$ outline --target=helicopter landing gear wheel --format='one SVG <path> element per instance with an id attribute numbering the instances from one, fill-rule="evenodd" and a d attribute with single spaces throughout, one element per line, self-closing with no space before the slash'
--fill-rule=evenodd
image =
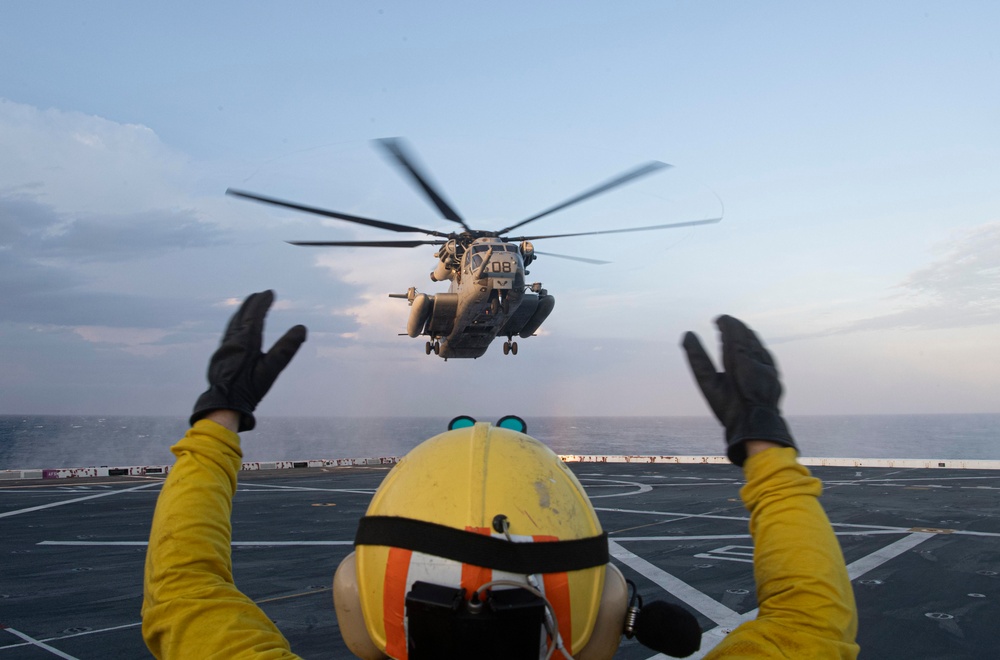
<path id="1" fill-rule="evenodd" d="M 508 355 L 509 354 L 511 349 L 511 345 L 510 342 L 505 341 L 503 344 L 503 351 L 504 355 Z"/>
<path id="2" fill-rule="evenodd" d="M 425 350 L 427 355 L 431 355 L 430 354 L 432 350 L 432 343 L 428 340 L 425 345 Z"/>
<path id="3" fill-rule="evenodd" d="M 440 353 L 440 343 L 436 340 L 433 345 L 433 351 L 435 355 L 439 355 Z"/>
<path id="4" fill-rule="evenodd" d="M 510 347 L 510 353 L 517 356 L 518 348 L 517 342 L 511 342 Z"/>

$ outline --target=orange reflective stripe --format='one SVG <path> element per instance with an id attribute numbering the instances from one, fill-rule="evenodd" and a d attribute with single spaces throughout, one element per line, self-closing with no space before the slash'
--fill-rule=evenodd
<path id="1" fill-rule="evenodd" d="M 572 647 L 572 615 L 569 585 L 567 573 L 561 572 L 557 573 L 543 574 L 542 578 L 546 597 L 555 611 L 559 631 L 566 649 L 571 655 L 574 651 Z M 557 541 L 558 537 L 547 535 L 536 535 L 532 537 L 534 542 L 544 542 Z"/>
<path id="2" fill-rule="evenodd" d="M 571 604 L 568 577 L 564 571 L 563 573 L 543 574 L 543 580 L 546 596 L 556 613 L 556 617 L 560 634 L 567 650 L 571 655 L 575 652 L 572 646 L 572 627 Z"/>
<path id="3" fill-rule="evenodd" d="M 406 635 L 404 623 L 405 605 L 405 600 L 407 592 L 407 578 L 412 555 L 412 551 L 393 547 L 389 551 L 386 568 L 383 592 L 383 618 L 386 637 L 386 652 L 389 656 L 402 660 L 407 660 L 408 652 Z"/>

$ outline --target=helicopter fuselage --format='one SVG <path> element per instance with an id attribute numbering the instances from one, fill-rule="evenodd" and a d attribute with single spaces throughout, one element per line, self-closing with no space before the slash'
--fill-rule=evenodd
<path id="1" fill-rule="evenodd" d="M 408 296 L 412 306 L 407 330 L 411 337 L 428 336 L 427 353 L 433 352 L 443 358 L 476 358 L 483 355 L 497 336 L 508 336 L 505 353 L 510 352 L 513 335 L 527 337 L 534 333 L 551 310 L 555 301 L 537 284 L 526 286 L 524 263 L 534 257 L 530 243 L 514 244 L 497 237 L 479 237 L 462 250 L 460 245 L 446 244 L 438 253 L 440 263 L 431 276 L 433 281 L 450 280 L 449 292 L 433 295 L 417 294 L 414 288 Z"/>

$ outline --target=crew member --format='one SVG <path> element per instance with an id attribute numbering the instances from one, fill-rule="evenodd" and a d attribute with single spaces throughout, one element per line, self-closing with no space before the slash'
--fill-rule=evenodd
<path id="1" fill-rule="evenodd" d="M 535 657 L 611 658 L 623 631 L 654 642 L 664 641 L 673 623 L 628 607 L 624 578 L 606 556 L 606 538 L 579 483 L 551 452 L 521 432 L 487 424 L 474 424 L 437 436 L 409 454 L 385 480 L 359 529 L 357 565 L 353 554 L 338 571 L 335 587 L 339 623 L 350 649 L 362 657 L 450 657 L 425 646 L 441 636 L 406 630 L 399 607 L 428 614 L 413 629 L 456 615 L 456 628 L 498 640 L 524 638 L 525 620 L 535 621 Z M 254 409 L 307 337 L 304 326 L 294 326 L 266 353 L 261 352 L 264 320 L 274 295 L 268 291 L 251 295 L 233 317 L 208 368 L 209 389 L 196 400 L 189 433 L 171 449 L 177 458 L 161 491 L 154 515 L 145 570 L 142 635 L 154 656 L 164 658 L 227 657 L 294 658 L 287 641 L 263 611 L 235 587 L 232 574 L 230 514 L 242 457 L 238 433 L 254 429 Z M 729 459 L 743 468 L 747 482 L 740 493 L 751 514 L 760 615 L 731 632 L 706 658 L 855 658 L 857 617 L 852 591 L 840 548 L 818 500 L 821 485 L 796 459 L 797 446 L 778 410 L 781 388 L 773 361 L 754 334 L 736 318 L 719 317 L 725 371 L 718 373 L 695 335 L 688 333 L 683 342 L 695 379 L 725 429 Z M 441 520 L 404 496 L 423 457 L 451 448 L 458 439 L 468 452 L 482 451 L 481 491 L 498 513 L 485 526 L 469 520 Z M 521 529 L 519 489 L 503 487 L 516 473 L 549 474 L 552 485 L 532 496 L 546 510 L 548 535 Z M 676 646 L 667 638 L 665 647 L 681 657 L 697 650 L 697 643 Z M 430 580 L 421 587 L 396 575 L 401 567 Z M 362 595 L 373 580 L 381 586 L 377 608 Z M 479 645 L 470 657 L 507 657 L 488 645 Z M 403 585 L 396 602 L 385 585 L 394 579 Z M 503 473 L 501 455 L 522 468 Z M 451 593 L 459 594 L 450 609 L 441 607 Z"/>

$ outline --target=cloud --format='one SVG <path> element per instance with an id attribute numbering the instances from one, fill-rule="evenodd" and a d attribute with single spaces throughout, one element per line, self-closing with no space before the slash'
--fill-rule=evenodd
<path id="1" fill-rule="evenodd" d="M 0 250 L 37 263 L 46 260 L 60 259 L 81 262 L 110 262 L 141 259 L 151 253 L 160 254 L 174 250 L 221 244 L 224 234 L 214 226 L 199 221 L 192 211 L 155 210 L 114 214 L 78 214 L 60 213 L 50 206 L 23 195 L 0 196 Z"/>
<path id="2" fill-rule="evenodd" d="M 811 338 L 887 329 L 932 330 L 966 328 L 1000 323 L 1000 222 L 991 222 L 961 232 L 936 247 L 937 257 L 927 265 L 913 272 L 894 287 L 895 293 L 885 300 L 893 311 L 848 322 L 814 332 L 803 333 L 776 339 L 774 343 Z"/>
<path id="3" fill-rule="evenodd" d="M 176 310 L 199 308 L 166 286 L 170 279 L 160 277 L 147 263 L 188 249 L 218 246 L 230 239 L 225 232 L 198 216 L 195 198 L 177 191 L 183 159 L 162 144 L 148 127 L 121 124 L 80 113 L 41 109 L 0 99 L 0 242 L 0 283 L 5 295 L 0 311 L 0 321 L 40 326 L 83 326 L 144 329 L 176 326 Z"/>
<path id="4" fill-rule="evenodd" d="M 915 272 L 900 285 L 907 295 L 917 300 L 918 308 L 935 309 L 948 312 L 951 319 L 936 319 L 935 327 L 945 327 L 957 321 L 962 325 L 992 323 L 1000 320 L 1000 221 L 977 227 L 962 234 L 942 247 L 943 256 L 926 267 Z"/>
<path id="5" fill-rule="evenodd" d="M 61 212 L 90 213 L 118 212 L 122 209 L 146 210 L 168 208 L 177 201 L 177 191 L 187 186 L 191 168 L 185 157 L 162 143 L 154 131 L 147 126 L 120 123 L 83 113 L 49 109 L 45 110 L 0 98 L 0 179 L 5 195 L 30 192 L 38 199 Z"/>
<path id="6" fill-rule="evenodd" d="M 40 109 L 0 99 L 0 289 L 4 292 L 0 323 L 20 325 L 19 332 L 48 333 L 50 337 L 74 337 L 102 350 L 114 350 L 147 357 L 187 350 L 192 346 L 216 341 L 224 316 L 250 292 L 270 287 L 283 291 L 271 315 L 311 324 L 331 336 L 356 329 L 348 315 L 331 311 L 330 299 L 344 306 L 352 304 L 353 295 L 346 285 L 303 265 L 302 256 L 268 232 L 281 223 L 251 222 L 219 190 L 206 197 L 198 193 L 203 166 L 163 144 L 152 129 L 73 112 Z M 44 359 L 41 355 L 22 355 L 21 362 Z"/>
<path id="7" fill-rule="evenodd" d="M 0 308 L 0 321 L 71 325 L 136 324 L 139 328 L 168 322 L 162 303 L 156 303 L 148 296 L 96 290 L 87 282 L 95 276 L 93 265 L 133 262 L 194 246 L 212 245 L 220 242 L 220 233 L 210 226 L 193 220 L 189 214 L 157 213 L 69 217 L 38 201 L 21 196 L 0 197 L 0 283 L 5 292 L 4 303 Z"/>

